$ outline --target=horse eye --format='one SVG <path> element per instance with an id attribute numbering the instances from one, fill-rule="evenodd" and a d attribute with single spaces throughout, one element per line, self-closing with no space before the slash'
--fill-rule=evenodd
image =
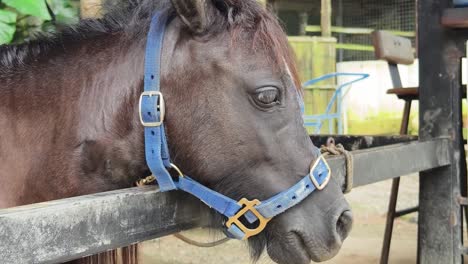
<path id="1" fill-rule="evenodd" d="M 279 91 L 277 88 L 271 87 L 265 87 L 257 90 L 255 97 L 256 101 L 265 106 L 271 106 L 276 104 L 279 103 Z"/>

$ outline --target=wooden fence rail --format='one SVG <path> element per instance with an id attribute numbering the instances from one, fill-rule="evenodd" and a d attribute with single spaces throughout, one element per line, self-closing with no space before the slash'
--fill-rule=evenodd
<path id="1" fill-rule="evenodd" d="M 349 34 L 368 35 L 372 33 L 375 29 L 369 28 L 356 28 L 344 27 L 332 26 L 331 28 L 331 32 L 336 33 Z M 390 30 L 386 30 L 389 32 L 395 35 L 405 37 L 415 37 L 416 33 L 413 31 L 404 31 Z M 317 32 L 321 32 L 321 26 L 315 25 L 309 25 L 306 27 L 306 31 L 312 33 Z"/>
<path id="2" fill-rule="evenodd" d="M 0 263 L 53 263 L 62 262 L 174 233 L 183 230 L 200 226 L 208 221 L 206 214 L 200 212 L 208 209 L 190 195 L 177 192 L 161 193 L 154 187 L 145 187 L 122 190 L 104 193 L 0 210 Z M 415 141 L 355 151 L 352 152 L 354 156 L 354 182 L 356 187 L 416 172 L 444 166 L 450 164 L 449 147 L 450 139 L 436 139 L 423 142 Z M 333 173 L 333 178 L 343 185 L 346 172 L 345 160 L 342 156 L 328 159 Z M 368 137 L 363 139 L 371 143 L 377 137 Z"/>

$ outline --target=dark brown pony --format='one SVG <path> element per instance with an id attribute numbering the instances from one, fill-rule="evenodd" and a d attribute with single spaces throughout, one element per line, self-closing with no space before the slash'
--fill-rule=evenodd
<path id="1" fill-rule="evenodd" d="M 129 187 L 150 173 L 145 163 L 142 126 L 139 122 L 137 102 L 142 91 L 146 37 L 152 14 L 157 10 L 171 13 L 175 17 L 168 26 L 163 48 L 162 69 L 162 88 L 167 104 L 166 124 L 173 161 L 186 173 L 207 186 L 235 199 L 248 198 L 266 199 L 298 182 L 308 171 L 310 165 L 317 157 L 303 127 L 296 88 L 299 83 L 287 39 L 276 19 L 254 0 L 134 0 L 115 7 L 101 20 L 86 20 L 53 36 L 41 37 L 27 44 L 0 47 L 0 208 L 9 207 Z M 263 233 L 249 240 L 253 258 L 257 259 L 265 248 L 275 262 L 296 264 L 327 260 L 337 254 L 351 227 L 352 217 L 339 185 L 333 181 L 322 191 L 314 193 L 298 205 L 273 219 Z M 101 263 L 117 261 L 117 252 L 110 252 L 81 260 L 82 262 Z M 136 246 L 123 251 L 124 262 L 137 262 Z"/>

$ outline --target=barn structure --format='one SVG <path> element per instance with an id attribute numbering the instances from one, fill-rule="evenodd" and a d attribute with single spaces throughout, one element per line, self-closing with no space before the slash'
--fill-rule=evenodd
<path id="1" fill-rule="evenodd" d="M 468 253 L 463 244 L 463 209 L 468 203 L 466 196 L 466 165 L 462 132 L 462 115 L 461 102 L 463 95 L 460 60 L 466 55 L 466 42 L 468 38 L 468 9 L 453 9 L 453 0 L 426 0 L 417 2 L 417 39 L 420 64 L 420 85 L 419 89 L 420 113 L 420 124 L 419 137 L 415 139 L 407 137 L 336 137 L 337 141 L 360 148 L 352 151 L 354 158 L 354 188 L 420 171 L 419 227 L 418 242 L 418 263 L 462 263 L 463 255 Z M 199 211 L 208 210 L 197 201 L 183 193 L 160 193 L 156 187 L 144 187 L 110 192 L 8 209 L 0 211 L 0 263 L 52 263 L 66 261 L 147 240 L 203 225 L 206 220 Z M 335 178 L 345 179 L 346 170 L 345 157 L 334 157 L 329 160 Z M 316 143 L 324 142 L 327 136 L 311 136 Z M 366 4 L 381 2 L 368 0 L 360 2 Z M 306 1 L 286 1 L 292 5 Z"/>

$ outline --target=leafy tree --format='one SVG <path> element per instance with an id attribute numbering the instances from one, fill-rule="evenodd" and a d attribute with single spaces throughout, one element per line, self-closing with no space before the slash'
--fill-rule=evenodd
<path id="1" fill-rule="evenodd" d="M 0 45 L 15 42 L 21 42 L 30 38 L 35 32 L 44 31 L 55 31 L 60 25 L 73 23 L 78 20 L 78 14 L 79 0 L 0 0 Z M 47 5 L 48 3 L 55 17 L 52 17 L 48 9 Z"/>

